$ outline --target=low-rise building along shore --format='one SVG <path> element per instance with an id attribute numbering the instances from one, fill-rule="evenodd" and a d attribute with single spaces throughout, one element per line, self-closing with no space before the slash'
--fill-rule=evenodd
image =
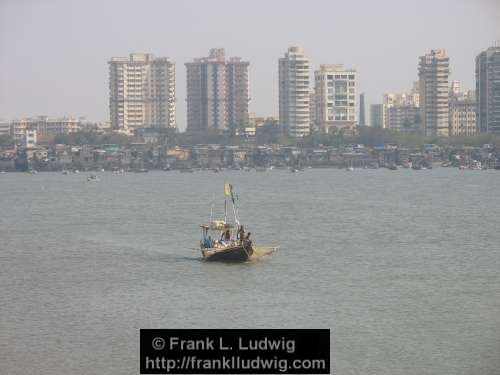
<path id="1" fill-rule="evenodd" d="M 334 146 L 299 147 L 295 146 L 249 144 L 236 146 L 213 144 L 200 144 L 188 146 L 174 145 L 168 148 L 164 145 L 154 144 L 139 141 L 122 146 L 116 144 L 88 145 L 79 146 L 58 144 L 49 146 L 19 147 L 0 149 L 0 170 L 11 171 L 23 171 L 33 169 L 41 171 L 80 170 L 132 170 L 157 169 L 162 170 L 210 169 L 219 170 L 223 168 L 235 169 L 262 168 L 287 168 L 300 169 L 305 167 L 362 168 L 392 168 L 396 166 L 426 168 L 439 165 L 468 167 L 478 165 L 488 168 L 500 168 L 500 152 L 491 145 L 480 147 L 448 146 L 443 148 L 429 143 L 412 149 L 391 144 L 373 147 L 357 144 Z"/>
<path id="2" fill-rule="evenodd" d="M 0 128 L 3 133 L 10 135 L 17 141 L 23 141 L 26 137 L 28 131 L 35 131 L 37 139 L 42 140 L 51 138 L 58 135 L 75 133 L 81 130 L 84 122 L 83 118 L 68 117 L 56 118 L 51 118 L 47 116 L 38 116 L 34 118 L 25 118 L 13 120 L 6 125 L 6 121 Z"/>

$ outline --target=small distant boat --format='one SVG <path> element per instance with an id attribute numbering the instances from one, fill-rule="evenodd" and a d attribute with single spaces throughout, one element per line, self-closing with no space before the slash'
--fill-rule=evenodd
<path id="1" fill-rule="evenodd" d="M 345 170 L 348 171 L 354 171 L 353 164 L 352 160 L 350 160 L 348 166 L 347 164 Z"/>
<path id="2" fill-rule="evenodd" d="M 390 170 L 397 170 L 398 169 L 396 165 L 394 164 L 391 165 L 387 168 Z"/>
<path id="3" fill-rule="evenodd" d="M 64 175 L 68 175 L 69 173 L 69 171 L 65 170 L 63 170 L 62 173 Z"/>
<path id="4" fill-rule="evenodd" d="M 470 163 L 469 169 L 476 170 L 481 170 L 482 168 L 482 163 L 480 161 L 474 160 Z"/>
<path id="5" fill-rule="evenodd" d="M 38 171 L 34 169 L 32 169 L 28 171 L 28 173 L 33 174 L 38 174 Z"/>
<path id="6" fill-rule="evenodd" d="M 148 169 L 144 168 L 137 168 L 139 169 L 134 169 L 134 172 L 137 173 L 148 173 L 149 171 Z"/>
<path id="7" fill-rule="evenodd" d="M 80 170 L 77 169 L 73 170 L 74 175 L 75 174 L 78 174 L 80 172 L 78 171 Z"/>
<path id="8" fill-rule="evenodd" d="M 7 172 L 3 170 L 2 171 L 1 169 L 0 174 L 4 174 Z"/>
<path id="9" fill-rule="evenodd" d="M 122 167 L 121 169 L 117 167 L 113 167 L 112 169 L 112 173 L 115 174 L 121 174 L 125 173 L 125 171 Z"/>
<path id="10" fill-rule="evenodd" d="M 94 175 L 91 175 L 87 177 L 87 181 L 91 182 L 95 182 L 99 181 L 99 177 L 97 175 L 93 174 Z"/>

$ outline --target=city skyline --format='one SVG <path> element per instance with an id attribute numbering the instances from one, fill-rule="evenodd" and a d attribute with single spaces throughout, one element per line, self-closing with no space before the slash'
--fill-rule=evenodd
<path id="1" fill-rule="evenodd" d="M 226 16 L 219 26 L 210 21 L 211 8 L 202 2 L 189 6 L 179 3 L 169 3 L 170 10 L 178 14 L 168 24 L 159 22 L 162 11 L 166 11 L 167 5 L 153 2 L 148 24 L 140 30 L 129 30 L 126 26 L 135 16 L 139 17 L 143 11 L 126 2 L 120 4 L 123 23 L 110 17 L 117 8 L 112 4 L 49 2 L 42 4 L 27 1 L 19 3 L 9 2 L 2 4 L 0 35 L 0 118 L 10 119 L 43 114 L 57 117 L 69 115 L 84 116 L 93 121 L 108 121 L 108 61 L 113 56 L 126 56 L 136 51 L 171 58 L 178 66 L 176 73 L 177 121 L 180 130 L 186 130 L 186 73 L 182 65 L 197 56 L 203 56 L 209 48 L 222 47 L 231 56 L 243 56 L 250 64 L 250 111 L 262 116 L 278 116 L 278 77 L 277 60 L 289 46 L 299 45 L 305 49 L 310 62 L 310 75 L 322 64 L 342 64 L 356 69 L 359 75 L 357 92 L 366 92 L 365 105 L 380 103 L 384 92 L 403 92 L 417 77 L 418 57 L 430 49 L 445 48 L 450 58 L 450 80 L 461 80 L 467 89 L 474 89 L 475 57 L 500 38 L 500 25 L 494 21 L 500 16 L 500 8 L 492 0 L 475 3 L 453 2 L 432 3 L 434 13 L 429 15 L 424 26 L 420 20 L 427 7 L 425 3 L 403 5 L 393 1 L 374 4 L 360 2 L 361 9 L 346 20 L 336 18 L 334 23 L 328 16 L 335 9 L 337 13 L 350 14 L 352 7 L 340 4 L 287 2 L 247 4 L 217 1 Z M 328 44 L 329 38 L 345 26 L 350 21 L 359 30 L 349 38 L 342 38 Z M 179 21 L 189 14 L 199 23 L 197 28 Z M 238 18 L 239 4 L 247 14 L 245 19 Z M 22 17 L 30 22 L 21 29 L 18 20 Z M 298 19 L 302 19 L 307 27 L 296 27 Z M 287 14 L 287 19 L 280 19 L 280 14 Z M 274 27 L 279 18 L 281 27 Z M 226 32 L 231 26 L 235 33 Z"/>

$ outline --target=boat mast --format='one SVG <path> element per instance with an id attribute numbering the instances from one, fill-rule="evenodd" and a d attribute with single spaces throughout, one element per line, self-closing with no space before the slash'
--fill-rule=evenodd
<path id="1" fill-rule="evenodd" d="M 235 203 L 234 202 L 233 200 L 233 210 L 235 223 L 239 226 L 240 224 L 237 212 L 237 208 Z"/>
<path id="2" fill-rule="evenodd" d="M 210 218 L 209 223 L 212 223 L 213 219 L 213 213 L 214 205 L 215 203 L 213 199 L 211 203 Z"/>

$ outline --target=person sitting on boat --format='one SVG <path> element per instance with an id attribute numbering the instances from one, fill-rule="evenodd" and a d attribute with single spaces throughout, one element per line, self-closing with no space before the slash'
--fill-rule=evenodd
<path id="1" fill-rule="evenodd" d="M 230 231 L 228 230 L 227 229 L 224 233 L 223 231 L 221 237 L 220 242 L 227 241 L 225 242 L 229 242 L 231 238 Z"/>
<path id="2" fill-rule="evenodd" d="M 210 247 L 210 239 L 209 239 L 205 237 L 205 239 L 203 241 L 203 247 L 206 248 Z"/>
<path id="3" fill-rule="evenodd" d="M 209 234 L 208 238 L 205 238 L 203 242 L 203 247 L 206 248 L 213 248 L 215 246 L 215 242 Z"/>

